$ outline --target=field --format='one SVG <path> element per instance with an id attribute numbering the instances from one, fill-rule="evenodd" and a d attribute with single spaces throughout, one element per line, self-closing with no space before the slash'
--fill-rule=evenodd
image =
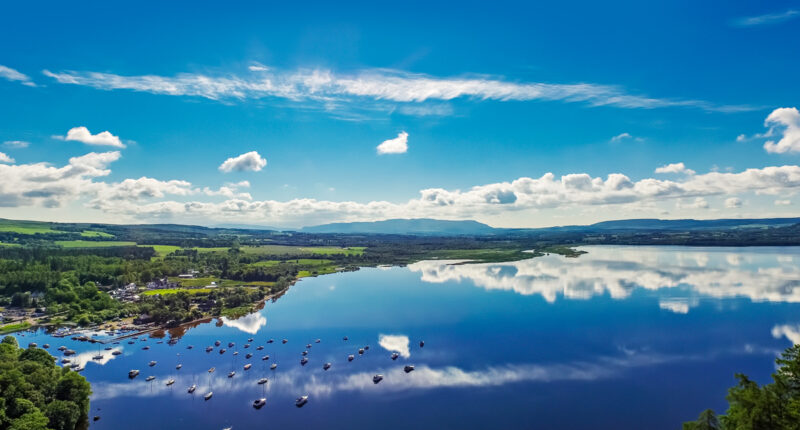
<path id="1" fill-rule="evenodd" d="M 209 288 L 177 288 L 173 289 L 158 289 L 148 290 L 140 294 L 145 296 L 158 295 L 164 295 L 175 294 L 179 292 L 184 292 L 190 294 L 207 294 L 213 290 Z"/>
<path id="2" fill-rule="evenodd" d="M 61 246 L 65 248 L 88 248 L 111 247 L 132 246 L 136 246 L 136 242 L 118 241 L 93 241 L 75 240 L 70 241 L 55 241 L 56 244 Z"/>
<path id="3" fill-rule="evenodd" d="M 9 232 L 21 234 L 36 234 L 59 233 L 59 231 L 52 229 L 49 223 L 30 221 L 22 221 L 0 220 L 0 232 Z"/>
<path id="4" fill-rule="evenodd" d="M 213 282 L 219 283 L 220 279 L 215 277 L 209 277 L 189 279 L 183 279 L 176 277 L 169 277 L 169 282 L 175 282 L 179 283 L 183 287 L 204 287 L 209 285 Z"/>
<path id="5" fill-rule="evenodd" d="M 136 245 L 142 247 L 150 247 L 154 249 L 156 253 L 156 258 L 162 258 L 169 254 L 182 248 L 178 246 L 168 245 Z"/>
<path id="6" fill-rule="evenodd" d="M 81 233 L 81 236 L 85 237 L 100 238 L 113 238 L 114 236 L 108 233 L 97 231 L 86 230 Z"/>
<path id="7" fill-rule="evenodd" d="M 5 334 L 12 333 L 18 331 L 24 330 L 31 327 L 31 324 L 28 322 L 22 322 L 18 323 L 14 323 L 6 325 L 0 327 L 0 334 Z"/>
<path id="8" fill-rule="evenodd" d="M 251 264 L 251 266 L 262 267 L 272 267 L 278 265 L 282 263 L 289 263 L 297 265 L 310 266 L 321 266 L 331 264 L 333 260 L 321 259 L 295 259 L 293 260 L 286 260 L 282 261 L 276 260 L 270 260 L 262 261 Z"/>
<path id="9" fill-rule="evenodd" d="M 264 245 L 260 246 L 244 246 L 240 248 L 241 252 L 249 254 L 274 255 L 312 254 L 327 255 L 339 254 L 340 255 L 362 255 L 364 251 L 365 247 L 352 247 L 348 248 L 330 247 L 305 247 L 278 245 Z M 198 247 L 192 248 L 202 253 L 207 252 L 227 252 L 229 248 L 225 247 L 213 247 L 207 248 Z"/>

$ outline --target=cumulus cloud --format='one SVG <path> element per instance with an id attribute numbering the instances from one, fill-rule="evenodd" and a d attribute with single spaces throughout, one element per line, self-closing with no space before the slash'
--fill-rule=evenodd
<path id="1" fill-rule="evenodd" d="M 676 202 L 676 206 L 681 209 L 709 209 L 709 204 L 705 198 L 701 197 L 697 197 L 692 201 L 687 203 L 680 200 Z"/>
<path id="2" fill-rule="evenodd" d="M 393 154 L 406 153 L 408 148 L 407 142 L 408 138 L 408 133 L 401 131 L 396 138 L 385 140 L 381 144 L 377 146 L 377 150 L 378 154 Z"/>
<path id="3" fill-rule="evenodd" d="M 774 204 L 777 206 L 788 206 L 792 204 L 791 200 L 785 199 L 778 199 L 780 200 L 775 200 Z"/>
<path id="4" fill-rule="evenodd" d="M 66 71 L 59 72 L 43 71 L 45 75 L 63 84 L 87 86 L 103 90 L 129 90 L 163 95 L 204 97 L 212 100 L 278 98 L 296 101 L 315 100 L 329 106 L 348 102 L 354 99 L 403 103 L 420 103 L 428 101 L 447 101 L 460 98 L 467 98 L 477 101 L 489 100 L 500 101 L 554 101 L 584 103 L 593 106 L 610 106 L 627 109 L 678 107 L 696 108 L 710 111 L 733 112 L 753 109 L 747 106 L 717 105 L 705 101 L 656 98 L 628 93 L 616 86 L 587 83 L 566 84 L 535 82 L 513 82 L 491 77 L 449 77 L 445 78 L 385 69 L 368 69 L 349 74 L 340 74 L 324 69 L 303 69 L 292 71 L 261 70 L 262 65 L 254 65 L 249 70 L 260 72 L 255 76 L 238 76 L 234 75 L 218 76 L 184 73 L 173 76 L 146 75 L 128 76 L 109 73 Z"/>
<path id="5" fill-rule="evenodd" d="M 633 139 L 632 135 L 626 132 L 625 132 L 615 136 L 610 139 L 611 142 L 617 142 L 628 139 Z"/>
<path id="6" fill-rule="evenodd" d="M 655 169 L 655 173 L 674 173 L 679 174 L 681 173 L 689 175 L 693 175 L 696 173 L 694 170 L 686 168 L 683 162 L 678 162 L 680 163 L 675 163 L 669 164 L 659 167 Z"/>
<path id="7" fill-rule="evenodd" d="M 741 199 L 736 197 L 732 197 L 725 200 L 725 207 L 728 208 L 738 208 L 742 207 L 743 203 Z"/>
<path id="8" fill-rule="evenodd" d="M 768 153 L 800 152 L 800 113 L 797 108 L 779 108 L 774 110 L 765 120 L 765 126 L 770 128 L 765 136 L 772 136 L 780 133 L 782 137 L 778 142 L 771 140 L 765 142 L 764 147 Z"/>
<path id="9" fill-rule="evenodd" d="M 778 339 L 782 337 L 786 337 L 792 344 L 800 344 L 800 324 L 794 325 L 785 324 L 783 325 L 777 325 L 772 328 L 771 333 L 774 338 Z"/>
<path id="10" fill-rule="evenodd" d="M 261 171 L 267 164 L 267 160 L 262 157 L 257 151 L 252 151 L 235 157 L 229 158 L 220 165 L 218 169 L 223 172 L 228 173 L 234 171 Z"/>
<path id="11" fill-rule="evenodd" d="M 2 152 L 0 152 L 0 163 L 13 163 L 16 161 L 15 160 L 6 154 Z"/>
<path id="12" fill-rule="evenodd" d="M 35 87 L 36 85 L 30 78 L 30 77 L 14 69 L 1 65 L 0 66 L 0 78 L 2 78 L 11 81 L 15 81 L 27 86 Z"/>
<path id="13" fill-rule="evenodd" d="M 3 144 L 8 147 L 15 148 L 27 148 L 30 144 L 29 142 L 20 140 L 12 140 L 10 141 L 5 141 Z"/>
<path id="14" fill-rule="evenodd" d="M 69 141 L 78 141 L 88 145 L 101 146 L 110 146 L 120 148 L 125 148 L 119 137 L 112 134 L 108 131 L 104 131 L 94 135 L 85 127 L 81 126 L 72 128 L 67 132 L 66 136 L 54 136 L 52 138 Z"/>
<path id="15" fill-rule="evenodd" d="M 792 9 L 790 9 L 783 12 L 766 14 L 756 16 L 740 18 L 732 23 L 736 26 L 743 27 L 763 26 L 775 24 L 789 20 L 800 16 L 800 11 Z"/>

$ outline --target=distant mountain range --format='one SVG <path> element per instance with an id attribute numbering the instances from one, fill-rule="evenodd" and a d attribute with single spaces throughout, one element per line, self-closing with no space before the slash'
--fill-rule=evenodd
<path id="1" fill-rule="evenodd" d="M 373 234 L 420 235 L 489 235 L 501 233 L 504 229 L 497 229 L 476 221 L 453 221 L 422 218 L 418 219 L 393 219 L 381 221 L 369 222 L 334 223 L 301 228 L 302 233 L 350 233 Z"/>
<path id="2" fill-rule="evenodd" d="M 529 229 L 517 228 L 511 229 L 497 228 L 475 221 L 453 221 L 422 218 L 418 219 L 394 219 L 371 222 L 334 223 L 301 228 L 302 233 L 383 234 L 408 235 L 430 235 L 449 236 L 468 235 L 472 236 L 558 232 L 581 232 L 590 233 L 595 232 L 684 231 L 773 228 L 792 225 L 800 223 L 800 218 L 729 219 L 704 220 L 686 219 L 679 220 L 637 219 L 606 221 L 584 226 L 576 225 Z"/>

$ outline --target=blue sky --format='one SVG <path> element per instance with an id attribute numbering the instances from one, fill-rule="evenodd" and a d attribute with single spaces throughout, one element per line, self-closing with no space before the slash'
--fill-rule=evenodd
<path id="1" fill-rule="evenodd" d="M 400 5 L 305 3 L 301 5 L 249 3 L 117 2 L 28 2 L 5 5 L 0 25 L 0 217 L 67 221 L 225 223 L 297 226 L 328 222 L 422 216 L 451 219 L 474 219 L 498 226 L 547 226 L 634 217 L 702 218 L 796 216 L 800 182 L 799 57 L 793 54 L 793 40 L 800 40 L 800 2 L 703 2 L 554 3 L 464 2 L 458 5 L 410 2 Z M 403 133 L 407 134 L 384 154 L 376 148 Z"/>

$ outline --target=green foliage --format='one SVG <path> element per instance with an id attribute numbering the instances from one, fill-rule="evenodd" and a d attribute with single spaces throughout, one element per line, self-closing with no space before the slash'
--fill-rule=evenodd
<path id="1" fill-rule="evenodd" d="M 44 429 L 71 430 L 88 424 L 90 386 L 84 377 L 68 369 L 63 369 L 55 365 L 55 360 L 47 351 L 37 348 L 19 349 L 15 338 L 7 336 L 0 343 L 0 429 Z"/>
<path id="2" fill-rule="evenodd" d="M 727 430 L 800 430 L 800 345 L 796 345 L 784 351 L 776 361 L 779 368 L 772 376 L 774 382 L 760 386 L 743 374 L 736 374 L 738 384 L 730 389 L 727 397 L 729 408 L 726 414 L 717 419 L 713 412 L 709 410 L 703 412 L 698 420 L 684 424 L 684 430 L 716 429 Z M 717 427 L 708 427 L 713 424 Z"/>

